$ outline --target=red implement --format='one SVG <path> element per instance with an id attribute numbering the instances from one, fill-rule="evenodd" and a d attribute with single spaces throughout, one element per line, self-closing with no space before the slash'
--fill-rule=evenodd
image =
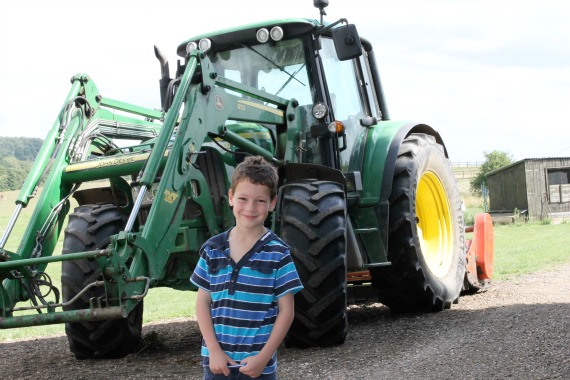
<path id="1" fill-rule="evenodd" d="M 476 290 L 484 288 L 488 286 L 493 273 L 494 251 L 494 244 L 493 223 L 490 215 L 485 213 L 475 215 L 475 221 L 474 225 L 466 228 L 466 232 L 473 232 L 472 239 L 467 240 L 466 271 L 466 282 L 465 290 Z"/>

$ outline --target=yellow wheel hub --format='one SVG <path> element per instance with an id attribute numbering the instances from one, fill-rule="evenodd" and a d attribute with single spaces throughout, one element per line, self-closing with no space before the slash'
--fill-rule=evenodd
<path id="1" fill-rule="evenodd" d="M 416 209 L 418 236 L 420 241 L 421 251 L 430 270 L 434 275 L 441 278 L 447 274 L 452 263 L 453 257 L 454 243 L 452 214 L 447 194 L 443 185 L 437 176 L 432 172 L 425 172 L 421 177 L 418 185 L 416 199 Z"/>

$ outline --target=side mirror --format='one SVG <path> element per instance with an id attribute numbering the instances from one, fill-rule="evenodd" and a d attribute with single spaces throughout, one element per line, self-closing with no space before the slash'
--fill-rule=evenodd
<path id="1" fill-rule="evenodd" d="M 356 58 L 362 55 L 362 45 L 358 33 L 354 24 L 348 24 L 332 29 L 332 35 L 337 55 L 339 60 L 343 61 Z"/>

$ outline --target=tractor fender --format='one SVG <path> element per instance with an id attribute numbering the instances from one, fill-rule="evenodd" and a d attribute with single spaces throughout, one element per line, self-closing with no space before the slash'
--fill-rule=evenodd
<path id="1" fill-rule="evenodd" d="M 280 169 L 279 176 L 283 183 L 291 182 L 296 180 L 313 179 L 331 181 L 341 184 L 346 192 L 347 183 L 346 179 L 340 170 L 319 165 L 304 163 L 287 163 Z"/>
<path id="2" fill-rule="evenodd" d="M 391 194 L 394 171 L 399 149 L 404 139 L 412 133 L 422 133 L 434 136 L 437 142 L 443 146 L 445 155 L 448 158 L 448 154 L 440 134 L 433 128 L 425 124 L 417 124 L 408 122 L 396 121 L 381 121 L 374 127 L 369 130 L 363 162 L 362 171 L 362 195 L 360 203 L 361 206 L 374 206 L 379 203 L 386 202 Z"/>
<path id="3" fill-rule="evenodd" d="M 366 224 L 376 220 L 378 229 L 376 233 L 367 233 L 361 237 L 371 263 L 380 263 L 387 262 L 389 222 L 389 211 L 390 207 L 389 198 L 392 191 L 393 180 L 399 148 L 406 137 L 413 133 L 421 133 L 431 135 L 444 147 L 444 155 L 449 157 L 441 137 L 437 131 L 425 124 L 417 124 L 399 121 L 382 121 L 368 131 L 366 146 L 363 156 L 363 162 L 361 175 L 362 179 L 362 190 L 358 208 L 350 212 L 354 220 L 367 220 Z"/>

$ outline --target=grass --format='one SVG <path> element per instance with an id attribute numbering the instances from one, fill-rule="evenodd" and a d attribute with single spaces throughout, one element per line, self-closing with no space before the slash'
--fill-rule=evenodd
<path id="1" fill-rule="evenodd" d="M 554 269 L 559 265 L 570 262 L 570 223 L 554 224 L 526 223 L 528 224 L 499 225 L 494 227 L 495 259 L 494 279 L 503 279 L 522 274 Z"/>
<path id="2" fill-rule="evenodd" d="M 495 252 L 494 279 L 505 279 L 522 274 L 552 269 L 559 265 L 570 261 L 570 223 L 554 225 L 548 224 L 528 223 L 522 224 L 495 226 L 494 231 Z M 163 288 L 151 289 L 145 301 L 144 323 L 172 320 L 178 318 L 195 316 L 195 292 L 186 292 Z M 4 330 L 0 332 L 0 342 L 19 339 L 27 339 L 40 336 L 64 335 L 64 324 Z M 468 179 L 459 179 L 459 186 L 466 209 L 466 219 L 468 224 L 475 214 L 483 211 L 483 205 L 481 199 L 468 193 Z M 17 192 L 3 192 L 3 198 L 0 202 L 0 233 L 2 233 L 12 213 Z M 13 251 L 24 233 L 24 228 L 31 214 L 31 206 L 23 210 L 18 223 L 10 237 L 6 248 Z M 55 285 L 59 286 L 61 273 L 61 266 L 57 264 L 50 264 L 47 271 Z M 61 252 L 61 241 L 56 250 Z"/>

